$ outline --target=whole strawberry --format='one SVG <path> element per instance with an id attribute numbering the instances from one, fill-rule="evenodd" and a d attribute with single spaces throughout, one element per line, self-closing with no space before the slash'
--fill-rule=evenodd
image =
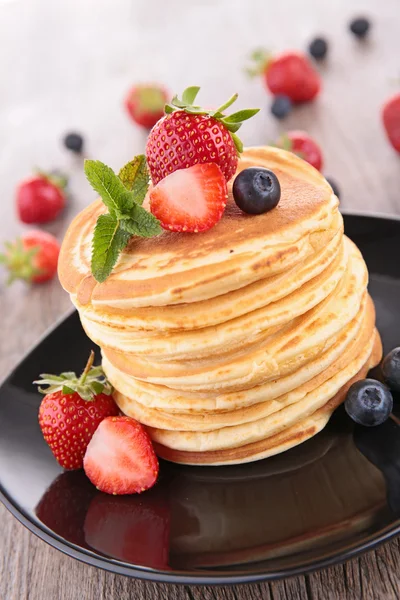
<path id="1" fill-rule="evenodd" d="M 143 127 L 149 129 L 155 125 L 159 119 L 163 118 L 164 112 L 164 107 L 170 96 L 166 89 L 162 86 L 155 84 L 137 84 L 130 89 L 125 100 L 125 106 L 128 113 L 134 122 Z"/>
<path id="2" fill-rule="evenodd" d="M 60 465 L 64 468 L 70 470 L 83 468 L 83 459 L 88 445 L 97 428 L 104 418 L 117 415 L 119 411 L 112 397 L 112 387 L 106 379 L 100 366 L 93 368 L 94 352 L 92 351 L 85 369 L 79 379 L 74 372 L 65 372 L 58 376 L 43 373 L 40 380 L 33 382 L 40 385 L 39 392 L 46 394 L 39 408 L 39 422 L 44 438 Z M 49 386 L 43 389 L 42 385 Z"/>
<path id="3" fill-rule="evenodd" d="M 283 95 L 289 98 L 292 102 L 297 103 L 307 102 L 312 100 L 319 94 L 321 87 L 321 78 L 306 55 L 298 52 L 290 51 L 271 57 L 268 53 L 261 49 L 254 52 L 252 56 L 255 66 L 248 70 L 250 75 L 263 75 L 266 86 L 273 95 Z"/>
<path id="4" fill-rule="evenodd" d="M 18 185 L 16 192 L 16 206 L 19 219 L 24 223 L 30 224 L 35 223 L 45 223 L 54 220 L 64 208 L 66 200 L 64 189 L 67 183 L 66 178 L 44 173 L 39 174 L 25 180 Z"/>
<path id="5" fill-rule="evenodd" d="M 387 136 L 391 144 L 396 151 L 400 153 L 400 94 L 396 94 L 387 101 L 383 107 L 382 112 L 382 119 Z"/>
<path id="6" fill-rule="evenodd" d="M 276 145 L 276 146 L 292 152 L 302 158 L 318 170 L 321 171 L 323 166 L 323 158 L 321 149 L 317 142 L 310 136 L 306 132 L 298 130 L 294 130 L 288 132 L 280 137 Z"/>
<path id="7" fill-rule="evenodd" d="M 16 240 L 15 242 L 6 242 L 5 247 L 5 252 L 0 255 L 0 262 L 8 269 L 9 273 L 8 284 L 12 283 L 15 279 L 21 279 L 29 283 L 42 283 L 53 278 L 57 271 L 57 265 L 60 246 L 56 238 L 49 233 L 38 230 L 32 230 Z"/>
<path id="8" fill-rule="evenodd" d="M 155 185 L 161 180 L 175 171 L 203 163 L 216 163 L 220 168 L 227 182 L 236 172 L 239 156 L 243 149 L 242 143 L 236 134 L 243 122 L 257 113 L 260 109 L 252 109 L 242 110 L 228 116 L 224 115 L 225 110 L 233 104 L 237 98 L 237 93 L 215 110 L 207 110 L 194 104 L 200 87 L 189 87 L 183 93 L 181 100 L 176 95 L 171 102 L 165 106 L 166 115 L 154 126 L 149 135 L 146 147 L 146 156 L 152 180 Z"/>

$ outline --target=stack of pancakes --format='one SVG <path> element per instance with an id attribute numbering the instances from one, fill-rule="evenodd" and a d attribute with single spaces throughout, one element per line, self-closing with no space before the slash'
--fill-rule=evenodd
<path id="1" fill-rule="evenodd" d="M 97 217 L 107 209 L 99 199 L 77 216 L 66 234 L 60 255 L 59 277 L 79 312 L 85 331 L 102 349 L 104 371 L 115 388 L 115 398 L 122 412 L 146 424 L 159 456 L 178 463 L 209 465 L 243 463 L 276 454 L 308 439 L 322 429 L 354 380 L 362 378 L 382 357 L 373 304 L 367 292 L 368 272 L 359 250 L 343 234 L 343 222 L 335 195 L 322 175 L 295 155 L 275 148 L 261 147 L 247 149 L 240 160 L 239 170 L 258 165 L 273 170 L 281 182 L 281 201 L 273 211 L 257 216 L 245 214 L 236 207 L 230 191 L 225 216 L 213 229 L 201 234 L 165 233 L 153 239 L 132 238 L 109 278 L 101 285 L 94 280 L 90 270 L 92 236 Z"/>

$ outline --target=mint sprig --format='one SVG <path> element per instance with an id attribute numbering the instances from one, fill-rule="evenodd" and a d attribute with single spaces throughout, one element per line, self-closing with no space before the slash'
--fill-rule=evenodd
<path id="1" fill-rule="evenodd" d="M 211 111 L 194 104 L 200 88 L 196 86 L 192 86 L 185 89 L 182 95 L 182 100 L 175 95 L 171 102 L 165 106 L 165 110 L 166 114 L 170 114 L 176 111 L 183 110 L 189 114 L 202 115 L 208 115 L 213 118 L 222 123 L 231 135 L 239 156 L 243 150 L 243 145 L 236 133 L 240 128 L 243 122 L 251 118 L 258 113 L 260 109 L 244 109 L 230 115 L 225 115 L 224 111 L 230 107 L 238 98 L 238 94 L 234 94 L 230 99 L 216 109 Z"/>
<path id="2" fill-rule="evenodd" d="M 93 188 L 100 196 L 109 212 L 99 216 L 95 227 L 92 244 L 91 270 L 94 277 L 100 283 L 104 282 L 110 274 L 116 263 L 122 250 L 126 247 L 132 235 L 144 237 L 152 237 L 161 233 L 162 229 L 158 220 L 141 206 L 148 190 L 149 178 L 145 156 L 139 155 L 121 169 L 118 177 L 111 168 L 99 161 L 85 160 L 84 168 L 87 179 Z"/>

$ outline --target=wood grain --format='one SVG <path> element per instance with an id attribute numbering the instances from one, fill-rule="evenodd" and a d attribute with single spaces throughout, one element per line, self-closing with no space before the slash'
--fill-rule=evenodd
<path id="1" fill-rule="evenodd" d="M 270 117 L 267 109 L 242 130 L 245 144 L 266 143 L 287 128 L 305 128 L 317 138 L 324 149 L 326 173 L 336 179 L 342 191 L 342 205 L 347 209 L 400 214 L 400 161 L 385 139 L 379 116 L 380 105 L 399 87 L 392 81 L 399 76 L 399 13 L 397 0 L 367 0 L 354 2 L 305 0 L 283 0 L 279 2 L 212 0 L 181 1 L 83 0 L 0 0 L 0 141 L 0 175 L 2 198 L 0 205 L 0 240 L 11 237 L 24 230 L 14 217 L 13 198 L 16 183 L 35 165 L 45 169 L 62 168 L 70 174 L 71 204 L 63 218 L 47 228 L 61 238 L 71 216 L 94 197 L 84 180 L 81 161 L 65 153 L 59 139 L 69 129 L 78 129 L 86 136 L 86 152 L 117 168 L 144 147 L 145 135 L 130 124 L 121 107 L 121 99 L 132 82 L 138 80 L 162 80 L 175 91 L 195 82 L 201 84 L 204 104 L 214 104 L 237 89 L 241 106 L 267 106 L 269 101 L 260 82 L 247 82 L 241 67 L 253 47 L 263 45 L 273 50 L 304 47 L 315 34 L 327 35 L 331 48 L 329 60 L 320 69 L 324 79 L 324 92 L 315 104 L 297 108 L 285 122 L 279 124 Z M 400 564 L 398 539 L 348 563 L 303 577 L 261 585 L 213 588 L 195 588 L 149 584 L 114 575 L 82 565 L 51 548 L 29 533 L 0 505 L 0 600 L 164 599 L 181 600 L 265 600 L 399 599 Z M 4 376 L 43 332 L 71 306 L 57 281 L 30 290 L 19 283 L 9 290 L 0 279 L 0 313 L 2 317 L 0 377 Z M 373 32 L 368 43 L 359 43 L 347 33 L 348 19 L 362 12 L 373 19 Z"/>

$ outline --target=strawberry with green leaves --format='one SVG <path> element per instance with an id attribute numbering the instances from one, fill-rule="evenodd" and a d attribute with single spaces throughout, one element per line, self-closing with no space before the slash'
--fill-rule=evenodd
<path id="1" fill-rule="evenodd" d="M 320 76 L 311 63 L 307 56 L 299 52 L 293 51 L 289 51 L 273 56 L 263 49 L 258 49 L 253 52 L 251 56 L 254 66 L 246 70 L 250 76 L 262 75 L 264 79 L 265 85 L 270 92 L 276 96 L 282 95 L 288 98 L 294 103 L 301 103 L 311 101 L 319 94 L 322 86 Z"/>
<path id="2" fill-rule="evenodd" d="M 49 374 L 42 374 L 40 379 L 34 382 L 40 386 L 39 391 L 45 395 L 39 408 L 39 422 L 44 438 L 60 465 L 64 468 L 70 470 L 83 468 L 83 460 L 88 445 L 93 435 L 100 424 L 106 417 L 118 415 L 119 410 L 112 396 L 112 387 L 105 377 L 101 367 L 93 367 L 94 354 L 92 350 L 87 364 L 81 376 L 77 377 L 74 372 L 65 372 L 58 376 Z"/>
<path id="3" fill-rule="evenodd" d="M 39 230 L 31 230 L 14 242 L 5 242 L 5 252 L 0 255 L 0 264 L 3 264 L 9 273 L 8 282 L 10 284 L 19 279 L 29 283 L 43 283 L 53 278 L 56 273 L 60 247 L 56 238 L 49 233 Z"/>
<path id="4" fill-rule="evenodd" d="M 149 135 L 146 147 L 146 156 L 152 180 L 155 185 L 170 174 L 178 170 L 192 167 L 199 164 L 214 163 L 218 165 L 227 181 L 233 176 L 237 169 L 238 157 L 243 149 L 243 145 L 236 133 L 244 122 L 258 113 L 260 109 L 245 109 L 226 116 L 225 111 L 236 101 L 238 94 L 234 95 L 225 103 L 214 110 L 205 109 L 195 103 L 200 88 L 195 85 L 184 90 L 181 100 L 176 95 L 170 103 L 165 106 L 166 115 L 154 126 Z"/>
<path id="5" fill-rule="evenodd" d="M 134 122 L 143 127 L 149 129 L 154 126 L 159 119 L 164 115 L 164 107 L 170 96 L 165 87 L 158 84 L 136 84 L 130 89 L 125 101 L 125 106 L 128 113 Z"/>
<path id="6" fill-rule="evenodd" d="M 101 283 L 107 279 L 115 265 L 121 252 L 126 246 L 133 235 L 144 237 L 151 237 L 159 234 L 162 230 L 158 220 L 149 212 L 142 207 L 149 185 L 149 176 L 145 158 L 142 154 L 123 167 L 118 176 L 114 173 L 112 169 L 99 161 L 85 160 L 85 174 L 92 187 L 100 196 L 108 211 L 98 217 L 93 236 L 91 270 L 96 280 Z"/>
<path id="7" fill-rule="evenodd" d="M 323 166 L 323 158 L 322 151 L 318 143 L 306 132 L 299 130 L 288 131 L 286 134 L 281 135 L 275 146 L 279 147 L 285 150 L 290 151 L 302 158 L 318 170 L 321 171 Z"/>

